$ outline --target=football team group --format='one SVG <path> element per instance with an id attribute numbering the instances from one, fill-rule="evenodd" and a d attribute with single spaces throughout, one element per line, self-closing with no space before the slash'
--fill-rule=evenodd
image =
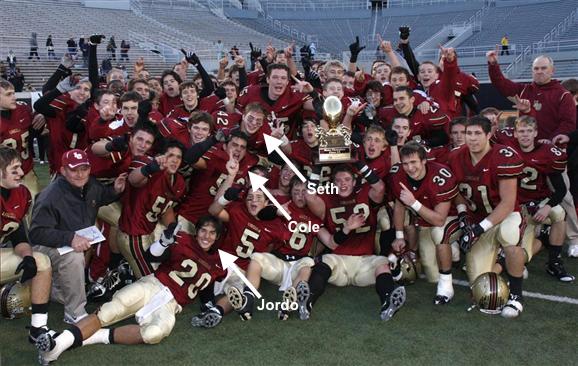
<path id="1" fill-rule="evenodd" d="M 556 281 L 572 282 L 575 278 L 565 270 L 561 257 L 565 243 L 570 256 L 578 256 L 578 224 L 572 194 L 572 164 L 566 165 L 578 141 L 576 131 L 578 80 L 554 81 L 554 64 L 548 56 L 537 57 L 532 64 L 533 82 L 520 84 L 503 76 L 496 51 L 487 52 L 489 74 L 495 90 L 511 100 L 518 113 L 503 127 L 500 110 L 492 107 L 481 109 L 475 97 L 479 83 L 472 75 L 460 71 L 455 50 L 441 47 L 439 61 L 418 63 L 409 43 L 409 28 L 401 26 L 398 46 L 380 41 L 381 56 L 367 74 L 355 64 L 363 47 L 357 38 L 350 46 L 350 63 L 316 61 L 307 45 L 300 49 L 301 71 L 294 60 L 294 44 L 280 51 L 268 45 L 263 51 L 250 43 L 249 66 L 236 49 L 220 61 L 217 76 L 208 73 L 195 53 L 184 51 L 183 61 L 156 78 L 139 59 L 130 78 L 119 68 L 99 76 L 96 52 L 104 36 L 90 36 L 88 55 L 89 75 L 85 78 L 74 72 L 74 59 L 66 54 L 33 106 L 16 101 L 13 85 L 0 79 L 1 140 L 0 163 L 2 213 L 0 218 L 1 300 L 3 316 L 17 316 L 22 307 L 32 307 L 29 340 L 37 346 L 41 365 L 57 360 L 64 351 L 92 344 L 156 344 L 171 333 L 178 313 L 199 296 L 200 312 L 190 320 L 193 327 L 214 328 L 231 311 L 250 321 L 257 305 L 252 287 L 259 288 L 262 278 L 280 287 L 280 321 L 294 316 L 306 321 L 322 310 L 325 286 L 375 286 L 377 319 L 389 321 L 406 303 L 405 285 L 420 275 L 437 286 L 432 306 L 450 306 L 454 295 L 452 271 L 465 270 L 478 308 L 513 319 L 523 312 L 522 288 L 527 264 L 540 249 L 548 250 L 547 273 Z M 48 130 L 51 183 L 40 191 L 28 138 L 33 130 Z M 351 147 L 351 160 L 332 165 L 320 157 L 326 135 L 344 134 Z M 68 329 L 55 331 L 47 327 L 49 301 L 63 304 Z M 338 128 L 333 130 L 323 103 L 332 96 L 342 102 Z M 218 249 L 238 257 L 235 263 L 252 286 L 220 262 Z M 81 229 L 97 226 L 106 239 L 94 245 Z M 87 314 L 86 301 L 102 303 L 95 313 Z M 272 151 L 266 144 L 267 134 L 280 145 Z M 255 177 L 267 180 L 262 189 L 251 185 Z M 134 315 L 137 324 L 113 326 Z M 194 77 L 188 77 L 189 64 L 198 71 Z"/>

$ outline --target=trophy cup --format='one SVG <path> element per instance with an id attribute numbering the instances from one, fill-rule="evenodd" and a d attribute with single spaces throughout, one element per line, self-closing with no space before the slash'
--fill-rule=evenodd
<path id="1" fill-rule="evenodd" d="M 324 102 L 323 107 L 326 119 L 329 125 L 329 130 L 326 130 L 320 126 L 317 126 L 316 133 L 319 140 L 319 153 L 315 160 L 315 164 L 332 164 L 347 163 L 355 161 L 351 156 L 351 132 L 344 126 L 340 124 L 341 120 L 342 105 L 340 99 L 334 96 L 330 96 Z"/>

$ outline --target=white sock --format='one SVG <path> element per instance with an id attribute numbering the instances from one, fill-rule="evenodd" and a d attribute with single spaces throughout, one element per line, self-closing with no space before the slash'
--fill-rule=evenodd
<path id="1" fill-rule="evenodd" d="M 88 339 L 84 340 L 82 345 L 85 346 L 95 344 L 109 344 L 109 339 L 110 329 L 105 328 L 101 328 L 103 329 L 100 329 L 91 336 Z"/>
<path id="2" fill-rule="evenodd" d="M 453 287 L 452 278 L 452 274 L 441 274 L 440 272 L 437 288 L 437 294 L 440 295 L 451 297 L 453 297 L 454 292 Z"/>
<path id="3" fill-rule="evenodd" d="M 31 315 L 31 326 L 36 328 L 40 328 L 46 326 L 47 324 L 48 314 L 46 313 L 35 313 Z"/>

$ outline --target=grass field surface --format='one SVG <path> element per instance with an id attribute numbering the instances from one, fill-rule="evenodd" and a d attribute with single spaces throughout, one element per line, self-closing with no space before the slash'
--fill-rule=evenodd
<path id="1" fill-rule="evenodd" d="M 470 304 L 468 288 L 455 285 L 456 294 L 453 302 L 445 306 L 433 306 L 432 301 L 436 286 L 421 280 L 407 287 L 407 303 L 390 322 L 379 321 L 379 300 L 373 288 L 338 288 L 330 286 L 318 302 L 309 321 L 300 321 L 296 315 L 286 322 L 277 321 L 275 311 L 257 311 L 250 322 L 242 322 L 236 314 L 229 314 L 217 328 L 207 330 L 190 327 L 190 317 L 198 312 L 198 302 L 179 313 L 173 333 L 158 345 L 148 346 L 95 345 L 66 352 L 58 359 L 57 365 L 307 365 L 574 365 L 578 365 L 578 286 L 574 283 L 561 283 L 546 274 L 543 268 L 548 256 L 543 251 L 529 264 L 530 278 L 523 283 L 526 291 L 566 298 L 573 303 L 545 300 L 526 296 L 522 316 L 512 320 L 467 310 Z M 29 318 L 8 321 L 2 318 L 0 325 L 0 366 L 36 364 L 36 349 L 26 341 Z M 56 330 L 65 330 L 62 306 L 54 304 L 50 306 L 49 325 Z M 281 295 L 274 287 L 265 283 L 260 291 L 267 301 L 278 301 Z M 572 274 L 578 274 L 578 259 L 565 258 L 566 268 Z M 45 169 L 40 169 L 39 174 L 45 183 L 47 175 Z M 465 279 L 465 275 L 456 269 L 454 278 Z M 88 310 L 95 310 L 97 305 L 91 304 Z M 125 324 L 134 321 L 130 319 L 120 324 Z"/>

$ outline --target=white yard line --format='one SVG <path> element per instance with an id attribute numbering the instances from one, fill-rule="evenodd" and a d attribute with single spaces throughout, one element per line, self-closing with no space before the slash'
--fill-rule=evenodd
<path id="1" fill-rule="evenodd" d="M 550 295 L 534 292 L 523 291 L 523 296 L 531 298 L 535 298 L 554 302 L 565 303 L 571 304 L 578 305 L 578 299 L 562 296 Z M 454 279 L 453 283 L 460 286 L 469 287 L 469 282 L 462 280 L 458 280 Z"/>

